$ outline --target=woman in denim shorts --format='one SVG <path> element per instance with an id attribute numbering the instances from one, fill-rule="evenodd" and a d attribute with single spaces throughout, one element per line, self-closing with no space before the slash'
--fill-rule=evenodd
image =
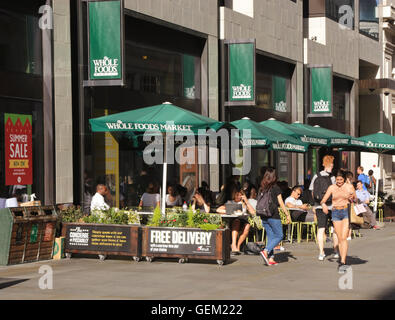
<path id="1" fill-rule="evenodd" d="M 328 214 L 328 208 L 325 203 L 331 195 L 332 197 L 332 220 L 337 238 L 338 236 L 340 257 L 339 273 L 345 273 L 348 268 L 346 261 L 348 246 L 347 238 L 349 231 L 349 204 L 356 199 L 356 193 L 354 188 L 351 184 L 345 183 L 346 179 L 345 175 L 343 171 L 339 171 L 336 175 L 336 184 L 330 186 L 321 202 L 324 213 Z"/>

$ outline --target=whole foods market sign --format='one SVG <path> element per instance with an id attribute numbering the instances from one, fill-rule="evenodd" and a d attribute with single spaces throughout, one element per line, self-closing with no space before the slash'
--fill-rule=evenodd
<path id="1" fill-rule="evenodd" d="M 228 99 L 229 102 L 255 102 L 255 42 L 250 42 L 248 43 L 229 43 L 228 47 L 229 61 L 229 81 L 228 90 L 229 94 Z"/>
<path id="2" fill-rule="evenodd" d="M 332 116 L 332 67 L 314 67 L 310 69 L 311 81 L 311 114 L 315 115 L 324 116 Z"/>
<path id="3" fill-rule="evenodd" d="M 122 55 L 123 49 L 122 26 L 122 5 L 121 0 L 115 0 L 111 1 L 88 1 L 88 8 L 89 34 L 89 80 L 106 80 L 122 79 Z"/>
<path id="4" fill-rule="evenodd" d="M 120 120 L 116 121 L 118 122 L 106 122 L 106 125 L 108 129 L 113 130 L 123 130 L 152 131 L 190 131 L 192 127 L 192 125 L 186 125 L 168 124 L 146 123 L 125 123 Z"/>

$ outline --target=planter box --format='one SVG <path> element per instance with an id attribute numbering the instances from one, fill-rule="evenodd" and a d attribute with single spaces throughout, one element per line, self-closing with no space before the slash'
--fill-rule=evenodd
<path id="1" fill-rule="evenodd" d="M 147 227 L 142 227 L 142 256 L 146 257 L 147 261 L 151 262 L 155 257 L 164 258 L 178 258 L 180 263 L 186 262 L 191 259 L 216 260 L 219 265 L 226 264 L 230 259 L 230 229 L 222 229 L 207 231 L 199 229 L 191 228 Z"/>
<path id="2" fill-rule="evenodd" d="M 101 260 L 103 260 L 108 256 L 114 255 L 123 256 L 131 256 L 135 261 L 139 261 L 141 256 L 140 225 L 125 225 L 105 224 L 71 223 L 64 223 L 62 229 L 62 234 L 65 238 L 65 252 L 67 258 L 71 258 L 71 253 L 76 253 L 98 255 Z"/>
<path id="3" fill-rule="evenodd" d="M 383 207 L 383 214 L 384 218 L 387 217 L 395 217 L 395 203 L 385 203 Z"/>
<path id="4" fill-rule="evenodd" d="M 44 206 L 40 207 L 23 207 L 0 209 L 0 265 L 8 265 L 47 260 L 52 258 L 52 254 L 57 216 L 53 206 Z"/>

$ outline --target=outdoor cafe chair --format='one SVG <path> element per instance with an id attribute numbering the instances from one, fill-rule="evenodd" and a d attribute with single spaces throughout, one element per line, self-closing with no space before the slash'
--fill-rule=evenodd
<path id="1" fill-rule="evenodd" d="M 291 228 L 291 234 L 289 240 L 291 244 L 293 241 L 294 230 L 296 226 L 297 237 L 297 241 L 298 243 L 300 242 L 299 223 L 300 222 L 295 222 L 291 221 L 291 223 L 288 223 L 287 221 L 286 214 L 280 206 L 278 209 L 282 224 L 285 225 L 290 226 Z M 289 233 L 289 227 L 287 230 L 287 233 Z M 288 208 L 287 210 L 289 215 L 290 215 Z"/>

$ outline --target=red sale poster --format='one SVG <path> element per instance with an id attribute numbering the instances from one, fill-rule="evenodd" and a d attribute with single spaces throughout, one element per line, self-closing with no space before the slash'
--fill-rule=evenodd
<path id="1" fill-rule="evenodd" d="M 10 114 L 5 114 L 5 159 L 6 185 L 29 185 L 33 184 L 33 173 L 32 142 L 32 115 Z"/>

